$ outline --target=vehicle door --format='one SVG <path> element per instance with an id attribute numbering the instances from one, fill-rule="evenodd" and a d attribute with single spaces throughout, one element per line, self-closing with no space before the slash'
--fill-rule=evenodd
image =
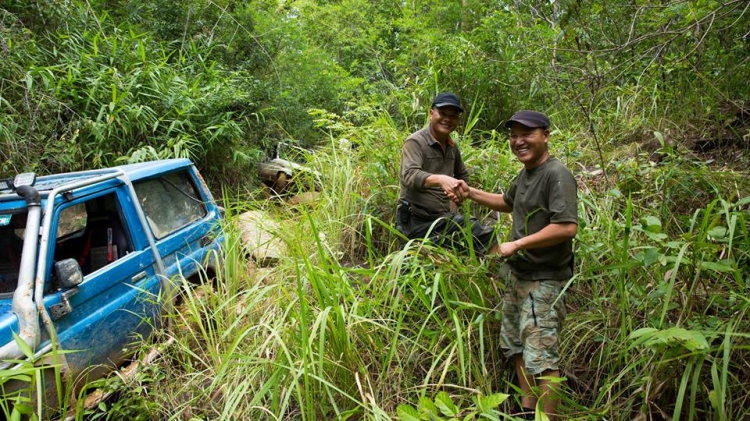
<path id="1" fill-rule="evenodd" d="M 207 193 L 200 189 L 192 171 L 187 168 L 134 183 L 136 193 L 156 242 L 158 250 L 164 263 L 166 275 L 175 284 L 177 279 L 190 277 L 198 271 L 200 266 L 205 266 L 211 249 L 217 249 L 213 230 L 216 226 L 218 216 L 216 208 Z"/>
<path id="2" fill-rule="evenodd" d="M 116 179 L 118 186 L 67 201 L 56 207 L 51 228 L 55 234 L 51 234 L 49 255 L 54 256 L 54 261 L 70 258 L 76 259 L 83 271 L 84 281 L 75 288 L 60 289 L 56 283 L 51 258 L 47 273 L 51 273 L 44 300 L 64 350 L 76 351 L 66 355 L 67 363 L 74 375 L 90 373 L 94 379 L 102 372 L 91 373 L 85 369 L 108 371 L 123 361 L 132 347 L 134 340 L 148 335 L 159 315 L 158 299 L 159 283 L 156 275 L 153 255 L 146 250 L 145 234 L 141 228 L 126 186 Z"/>
<path id="3" fill-rule="evenodd" d="M 12 300 L 14 292 L 17 288 L 23 242 L 23 233 L 26 223 L 27 210 L 23 201 L 2 202 L 0 208 L 0 347 L 14 341 L 13 334 L 19 332 L 18 318 L 12 310 Z"/>

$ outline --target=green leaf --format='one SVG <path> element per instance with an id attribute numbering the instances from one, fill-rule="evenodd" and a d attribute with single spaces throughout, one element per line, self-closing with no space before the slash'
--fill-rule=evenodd
<path id="1" fill-rule="evenodd" d="M 669 330 L 675 340 L 681 341 L 683 346 L 690 351 L 701 351 L 709 349 L 709 345 L 703 334 L 697 331 L 678 328 L 667 329 Z"/>
<path id="2" fill-rule="evenodd" d="M 657 234 L 662 232 L 662 226 L 661 221 L 657 218 L 653 216 L 648 216 L 644 218 L 643 222 L 646 230 L 653 233 L 657 233 Z"/>
<path id="3" fill-rule="evenodd" d="M 716 272 L 725 273 L 733 272 L 734 269 L 731 265 L 731 261 L 727 262 L 728 261 L 722 261 L 720 262 L 700 262 L 700 268 L 702 269 L 711 270 Z"/>
<path id="4" fill-rule="evenodd" d="M 718 410 L 720 406 L 719 400 L 720 401 L 718 392 L 714 389 L 712 389 L 709 393 L 708 397 L 712 407 Z"/>
<path id="5" fill-rule="evenodd" d="M 657 131 L 654 131 L 653 133 L 656 138 L 659 142 L 662 147 L 664 147 L 665 146 L 663 134 Z"/>
<path id="6" fill-rule="evenodd" d="M 430 415 L 437 415 L 438 413 L 437 407 L 435 405 L 430 399 L 426 397 L 421 397 L 418 403 L 419 412 Z"/>
<path id="7" fill-rule="evenodd" d="M 641 261 L 644 266 L 649 266 L 662 260 L 663 255 L 658 248 L 654 247 L 647 247 L 640 253 L 636 256 L 636 260 Z"/>
<path id="8" fill-rule="evenodd" d="M 700 331 L 689 330 L 675 327 L 663 330 L 659 330 L 652 328 L 641 328 L 631 333 L 630 338 L 636 340 L 633 346 L 644 345 L 650 347 L 657 347 L 662 345 L 669 346 L 680 346 L 689 351 L 704 351 L 709 349 L 709 345 L 704 335 Z"/>
<path id="9" fill-rule="evenodd" d="M 632 339 L 635 339 L 649 334 L 658 331 L 658 329 L 652 328 L 641 328 L 634 331 L 628 336 Z"/>
<path id="10" fill-rule="evenodd" d="M 19 348 L 27 358 L 31 360 L 32 359 L 34 358 L 34 353 L 33 351 L 25 341 L 24 339 L 23 339 L 14 332 L 13 333 L 13 337 Z"/>
<path id="11" fill-rule="evenodd" d="M 397 407 L 397 413 L 399 420 L 404 421 L 420 421 L 420 417 L 418 411 L 412 407 L 406 404 L 402 404 Z"/>
<path id="12" fill-rule="evenodd" d="M 478 411 L 471 411 L 473 412 L 469 412 L 463 419 L 463 421 L 469 421 L 474 420 L 475 417 L 478 413 Z"/>
<path id="13" fill-rule="evenodd" d="M 750 196 L 748 196 L 741 199 L 732 206 L 739 207 L 748 204 L 750 204 Z"/>
<path id="14" fill-rule="evenodd" d="M 712 238 L 717 240 L 725 238 L 727 233 L 727 228 L 726 228 L 722 226 L 717 226 L 712 228 L 712 229 L 708 231 L 708 236 Z"/>
<path id="15" fill-rule="evenodd" d="M 510 397 L 510 395 L 502 393 L 496 393 L 489 396 L 479 396 L 477 400 L 481 410 L 484 412 L 485 411 L 491 410 L 497 407 Z"/>
<path id="16" fill-rule="evenodd" d="M 538 379 L 546 381 L 551 384 L 559 384 L 563 383 L 567 381 L 567 377 L 549 376 L 539 376 Z"/>
<path id="17" fill-rule="evenodd" d="M 21 421 L 22 417 L 22 412 L 21 414 L 20 410 L 17 405 L 13 407 L 13 410 L 9 419 L 11 420 L 9 421 Z"/>
<path id="18" fill-rule="evenodd" d="M 12 372 L 16 370 L 3 370 L 0 373 L 0 385 L 6 381 L 11 380 L 17 380 L 21 382 L 30 382 L 33 376 L 22 374 L 14 373 Z M 28 369 L 26 370 L 33 373 L 33 369 Z M 9 362 L 8 360 L 4 360 L 4 362 Z M 2 372 L 8 372 L 6 374 Z"/>
<path id="19" fill-rule="evenodd" d="M 18 402 L 17 401 L 14 405 L 14 412 L 18 411 L 19 414 L 28 415 L 32 414 L 34 410 L 35 409 L 31 406 L 27 404 L 22 404 Z"/>
<path id="20" fill-rule="evenodd" d="M 449 396 L 446 392 L 442 391 L 436 395 L 435 400 L 435 404 L 445 416 L 455 417 L 458 413 L 458 409 Z"/>
<path id="21" fill-rule="evenodd" d="M 537 411 L 535 417 L 535 421 L 549 421 L 549 417 L 542 411 Z"/>
<path id="22" fill-rule="evenodd" d="M 538 400 L 536 406 L 535 417 L 535 421 L 549 421 L 549 417 L 544 413 L 542 400 Z"/>
<path id="23" fill-rule="evenodd" d="M 647 236 L 653 240 L 658 242 L 662 242 L 669 237 L 666 234 L 662 233 L 656 233 L 649 231 L 644 231 L 644 232 Z"/>
<path id="24" fill-rule="evenodd" d="M 482 412 L 481 415 L 482 418 L 485 419 L 492 421 L 501 421 L 500 417 L 497 416 L 496 413 L 486 412 Z"/>

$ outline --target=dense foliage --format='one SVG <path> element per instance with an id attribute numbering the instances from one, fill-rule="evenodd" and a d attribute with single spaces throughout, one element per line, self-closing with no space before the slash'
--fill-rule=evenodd
<path id="1" fill-rule="evenodd" d="M 345 115 L 357 124 L 369 121 L 375 111 L 387 113 L 410 129 L 422 124 L 426 103 L 438 90 L 453 89 L 482 114 L 475 128 L 488 130 L 519 108 L 538 108 L 554 114 L 560 127 L 583 128 L 586 138 L 601 149 L 611 141 L 628 141 L 655 130 L 669 129 L 698 138 L 721 135 L 738 114 L 747 119 L 748 75 L 747 6 L 744 1 L 679 1 L 663 4 L 611 4 L 607 2 L 494 2 L 371 2 L 360 0 L 329 2 L 222 1 L 22 2 L 6 0 L 0 12 L 0 41 L 3 66 L 0 70 L 0 134 L 3 175 L 29 169 L 45 172 L 112 165 L 118 162 L 187 155 L 211 171 L 225 175 L 246 173 L 276 141 L 289 138 L 306 145 L 318 143 L 318 135 L 307 109 L 318 108 Z"/>
<path id="2" fill-rule="evenodd" d="M 457 92 L 468 106 L 458 139 L 471 171 L 472 184 L 501 192 L 519 169 L 499 124 L 520 107 L 548 112 L 553 122 L 553 150 L 578 176 L 580 205 L 576 277 L 569 283 L 564 351 L 564 419 L 687 419 L 738 420 L 750 417 L 750 322 L 750 239 L 748 235 L 750 110 L 750 34 L 748 2 L 739 0 L 609 2 L 595 0 L 531 1 L 286 1 L 182 0 L 26 2 L 3 0 L 0 6 L 0 174 L 5 177 L 28 169 L 43 173 L 93 168 L 165 157 L 191 157 L 215 186 L 229 186 L 229 215 L 260 208 L 284 221 L 276 234 L 289 245 L 289 257 L 270 269 L 255 269 L 243 252 L 230 215 L 223 271 L 196 291 L 186 286 L 183 311 L 174 315 L 178 329 L 164 334 L 177 338 L 158 361 L 127 382 L 115 379 L 93 384 L 117 391 L 120 400 L 104 404 L 88 415 L 118 419 L 438 419 L 501 419 L 517 410 L 513 376 L 497 346 L 499 298 L 504 287 L 494 262 L 425 245 L 401 243 L 390 227 L 397 190 L 400 146 L 407 133 L 423 125 L 431 97 L 442 89 Z M 321 189 L 317 203 L 291 207 L 279 201 L 253 200 L 255 164 L 280 140 L 318 149 L 308 162 L 319 171 L 306 184 Z M 467 204 L 465 211 L 496 221 L 501 238 L 509 229 L 508 219 Z"/>

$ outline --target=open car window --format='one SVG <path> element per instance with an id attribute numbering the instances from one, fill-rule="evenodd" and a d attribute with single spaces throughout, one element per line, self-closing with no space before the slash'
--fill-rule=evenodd
<path id="1" fill-rule="evenodd" d="M 8 298 L 15 290 L 17 286 L 23 245 L 23 233 L 26 221 L 26 210 L 13 214 L 0 214 L 0 298 Z"/>
<path id="2" fill-rule="evenodd" d="M 92 198 L 84 202 L 68 206 L 60 211 L 58 222 L 57 238 L 55 246 L 54 260 L 59 261 L 69 258 L 75 259 L 81 267 L 84 276 L 94 272 L 118 260 L 133 250 L 131 238 L 120 215 L 117 194 L 111 193 L 105 195 Z"/>

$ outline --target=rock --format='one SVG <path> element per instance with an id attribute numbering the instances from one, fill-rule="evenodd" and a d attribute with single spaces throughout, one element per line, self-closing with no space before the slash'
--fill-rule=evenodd
<path id="1" fill-rule="evenodd" d="M 286 202 L 290 205 L 297 205 L 304 204 L 309 205 L 313 204 L 317 202 L 320 194 L 319 192 L 314 192 L 304 192 L 298 195 L 295 195 Z"/>
<path id="2" fill-rule="evenodd" d="M 240 215 L 240 229 L 243 246 L 258 264 L 263 265 L 273 264 L 279 259 L 285 256 L 287 251 L 285 243 L 276 235 L 280 227 L 279 223 L 261 211 L 249 211 Z"/>

